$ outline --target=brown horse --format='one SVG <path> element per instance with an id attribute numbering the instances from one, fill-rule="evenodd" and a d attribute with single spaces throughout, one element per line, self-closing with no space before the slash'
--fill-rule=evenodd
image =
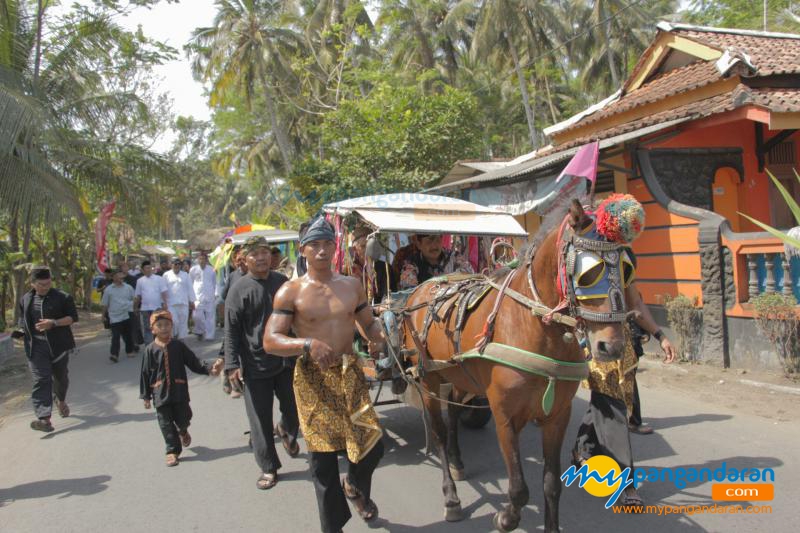
<path id="1" fill-rule="evenodd" d="M 558 531 L 558 507 L 561 488 L 560 451 L 570 417 L 572 399 L 577 391 L 578 381 L 556 380 L 554 403 L 547 414 L 542 401 L 549 379 L 478 357 L 444 369 L 425 372 L 421 380 L 425 407 L 430 415 L 435 446 L 443 471 L 443 490 L 445 498 L 445 518 L 449 521 L 461 520 L 461 507 L 453 478 L 463 479 L 463 468 L 457 441 L 458 406 L 448 403 L 448 426 L 444 422 L 441 411 L 442 400 L 437 397 L 442 383 L 451 383 L 455 389 L 451 399 L 457 402 L 467 393 L 487 397 L 495 421 L 498 440 L 508 471 L 510 504 L 494 516 L 494 524 L 500 531 L 511 531 L 518 526 L 522 509 L 529 501 L 529 491 L 524 479 L 518 437 L 528 422 L 533 421 L 541 427 L 544 461 L 545 531 Z M 501 300 L 497 310 L 492 341 L 566 362 L 577 363 L 586 361 L 582 349 L 571 334 L 572 328 L 553 322 L 547 325 L 527 307 L 507 296 Z M 444 283 L 436 282 L 421 285 L 408 299 L 402 330 L 405 353 L 417 353 L 409 359 L 417 365 L 420 358 L 436 361 L 450 361 L 455 354 L 454 329 L 455 312 L 441 322 L 433 321 L 424 342 L 418 342 L 426 311 L 425 304 Z M 530 299 L 538 297 L 548 308 L 554 308 L 562 301 L 556 283 L 562 250 L 557 247 L 558 227 L 549 232 L 534 252 L 526 254 L 508 287 Z M 620 357 L 623 346 L 622 324 L 618 321 L 590 322 L 585 322 L 594 357 L 608 360 Z M 470 314 L 464 325 L 462 353 L 472 348 L 481 336 L 498 294 L 495 287 Z M 576 233 L 592 223 L 578 202 L 574 202 L 565 221 Z M 611 306 L 606 298 L 576 302 L 583 310 L 605 313 Z"/>

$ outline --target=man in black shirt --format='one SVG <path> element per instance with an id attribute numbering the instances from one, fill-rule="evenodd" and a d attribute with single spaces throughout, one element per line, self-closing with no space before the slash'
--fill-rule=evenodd
<path id="1" fill-rule="evenodd" d="M 228 275 L 221 295 L 224 302 L 231 287 L 248 272 L 247 267 L 245 253 L 243 249 L 237 246 L 232 253 L 232 265 L 233 269 Z M 238 388 L 234 389 L 227 377 L 223 376 L 223 391 L 234 399 L 241 397 L 241 392 Z M 224 357 L 225 351 L 225 341 L 224 336 L 220 348 L 219 353 L 220 357 Z M 224 321 L 224 313 L 223 315 L 223 323 Z"/>
<path id="2" fill-rule="evenodd" d="M 54 395 L 59 414 L 63 417 L 69 416 L 70 410 L 65 400 L 69 383 L 67 366 L 70 354 L 75 352 L 75 343 L 70 326 L 78 320 L 77 310 L 71 296 L 57 289 L 53 288 L 50 271 L 47 267 L 33 267 L 31 274 L 32 290 L 24 294 L 19 304 L 23 331 L 19 335 L 24 337 L 25 351 L 33 378 L 32 401 L 37 419 L 30 423 L 32 429 L 47 432 L 54 431 L 50 420 Z"/>
<path id="3" fill-rule="evenodd" d="M 262 472 L 257 482 L 257 488 L 264 490 L 274 487 L 278 480 L 277 471 L 282 466 L 277 454 L 273 439 L 273 397 L 277 396 L 280 403 L 281 420 L 274 430 L 281 438 L 285 449 L 292 458 L 299 454 L 299 446 L 296 439 L 299 425 L 293 387 L 293 368 L 294 360 L 265 353 L 262 344 L 266 322 L 272 313 L 272 300 L 279 287 L 288 280 L 281 274 L 270 270 L 271 260 L 270 248 L 264 237 L 251 237 L 244 245 L 248 273 L 240 278 L 230 289 L 225 300 L 225 366 L 229 381 L 237 386 L 243 381 L 246 412 L 250 423 L 252 445 L 256 461 Z"/>

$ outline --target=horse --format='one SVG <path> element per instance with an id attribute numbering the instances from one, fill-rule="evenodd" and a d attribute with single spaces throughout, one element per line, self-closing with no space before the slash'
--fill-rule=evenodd
<path id="1" fill-rule="evenodd" d="M 455 281 L 438 279 L 422 284 L 410 295 L 400 320 L 400 345 L 407 361 L 419 369 L 419 389 L 431 422 L 434 448 L 442 466 L 446 521 L 457 521 L 463 519 L 454 479 L 463 479 L 463 469 L 457 437 L 458 412 L 465 395 L 485 396 L 495 420 L 497 437 L 509 476 L 508 504 L 493 517 L 494 526 L 501 531 L 512 531 L 519 525 L 522 510 L 529 500 L 529 491 L 524 479 L 519 444 L 520 431 L 532 420 L 541 428 L 544 463 L 545 531 L 559 531 L 558 508 L 561 489 L 560 453 L 571 411 L 571 403 L 580 381 L 586 374 L 586 354 L 573 333 L 575 325 L 589 342 L 593 356 L 600 360 L 616 360 L 622 356 L 624 346 L 623 323 L 626 314 L 617 312 L 620 298 L 576 299 L 572 288 L 573 276 L 561 278 L 569 286 L 561 292 L 556 282 L 571 245 L 573 254 L 583 246 L 593 246 L 580 236 L 593 222 L 577 201 L 573 201 L 561 225 L 550 230 L 537 246 L 531 246 L 516 268 L 509 271 L 502 285 L 490 281 L 492 289 L 463 320 L 460 335 L 456 338 L 456 312 L 431 318 L 432 302 Z M 488 332 L 494 345 L 532 355 L 540 372 L 532 373 L 487 357 L 458 358 L 458 354 L 481 352 L 481 338 L 485 344 Z M 450 383 L 454 386 L 449 401 L 439 397 L 440 385 Z M 441 403 L 447 403 L 448 425 L 443 421 Z"/>

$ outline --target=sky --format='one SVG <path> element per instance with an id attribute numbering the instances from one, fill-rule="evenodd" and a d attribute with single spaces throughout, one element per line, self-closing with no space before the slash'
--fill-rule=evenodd
<path id="1" fill-rule="evenodd" d="M 140 24 L 145 35 L 166 43 L 181 52 L 177 60 L 156 67 L 155 73 L 162 81 L 161 92 L 167 93 L 173 101 L 173 115 L 192 116 L 198 119 L 206 120 L 210 119 L 210 110 L 203 92 L 203 86 L 192 78 L 189 62 L 182 48 L 188 41 L 194 28 L 211 25 L 215 13 L 214 0 L 182 0 L 177 4 L 161 2 L 151 9 L 138 8 L 126 16 L 115 17 L 116 22 L 127 29 L 135 30 Z M 168 134 L 157 140 L 154 149 L 158 151 L 166 151 L 170 146 L 174 136 Z M 72 0 L 65 0 L 63 6 L 53 8 L 54 15 L 68 10 Z M 78 3 L 90 4 L 85 0 Z"/>

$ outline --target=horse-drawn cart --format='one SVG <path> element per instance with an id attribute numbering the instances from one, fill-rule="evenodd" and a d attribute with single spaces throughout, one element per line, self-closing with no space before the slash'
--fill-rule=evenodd
<path id="1" fill-rule="evenodd" d="M 494 516 L 493 525 L 502 532 L 516 529 L 530 494 L 524 479 L 519 443 L 520 431 L 531 421 L 541 427 L 544 475 L 543 482 L 545 531 L 558 531 L 558 502 L 560 491 L 561 447 L 570 417 L 571 403 L 580 382 L 588 377 L 587 350 L 599 362 L 618 362 L 626 348 L 623 324 L 630 315 L 629 304 L 636 301 L 633 283 L 635 267 L 627 248 L 643 227 L 644 209 L 632 198 L 619 195 L 610 197 L 588 213 L 577 199 L 556 207 L 526 251 L 506 268 L 470 276 L 448 275 L 420 276 L 419 285 L 407 294 L 386 299 L 381 316 L 387 337 L 389 355 L 397 371 L 418 394 L 434 437 L 434 446 L 443 471 L 444 517 L 451 522 L 464 518 L 454 481 L 464 479 L 465 469 L 458 444 L 458 418 L 468 396 L 486 396 L 496 422 L 497 437 L 509 477 L 509 503 Z M 348 217 L 370 227 L 364 253 L 374 262 L 380 261 L 399 250 L 379 238 L 385 232 L 417 233 L 416 244 L 423 243 L 418 234 L 526 235 L 511 216 L 459 200 L 421 195 L 397 195 L 352 200 L 325 206 L 341 236 L 348 228 Z M 450 396 L 442 396 L 442 384 L 452 385 Z M 441 412 L 445 405 L 448 412 L 446 422 Z"/>
<path id="2" fill-rule="evenodd" d="M 390 266 L 398 252 L 402 253 L 401 238 L 420 234 L 449 236 L 450 251 L 459 244 L 465 244 L 464 255 L 473 257 L 473 270 L 487 273 L 504 261 L 494 256 L 499 253 L 509 262 L 515 254 L 510 238 L 527 238 L 527 233 L 511 215 L 459 199 L 415 193 L 403 193 L 359 198 L 324 205 L 323 209 L 330 217 L 336 228 L 340 252 L 339 271 L 347 270 L 346 260 L 353 260 L 347 253 L 347 231 L 360 226 L 362 235 L 367 231 L 364 261 L 371 263 L 363 272 L 376 272 L 376 268 L 386 270 L 385 279 L 391 278 Z M 394 380 L 403 379 L 397 372 L 409 372 L 403 365 L 404 355 L 400 342 L 398 318 L 404 311 L 405 302 L 414 288 L 387 292 L 375 307 L 379 311 L 389 344 L 387 356 L 394 367 Z M 384 384 L 393 380 L 375 367 L 364 366 L 366 377 L 378 386 L 374 405 L 386 405 L 404 402 L 422 410 L 420 394 L 416 387 L 408 387 L 400 394 L 383 400 Z M 467 407 L 460 410 L 459 419 L 466 427 L 477 429 L 485 426 L 492 417 L 485 397 L 471 395 L 461 400 Z M 446 398 L 450 388 L 446 384 L 439 393 Z M 366 358 L 363 348 L 356 342 L 356 350 Z M 364 279 L 368 287 L 371 281 Z"/>

